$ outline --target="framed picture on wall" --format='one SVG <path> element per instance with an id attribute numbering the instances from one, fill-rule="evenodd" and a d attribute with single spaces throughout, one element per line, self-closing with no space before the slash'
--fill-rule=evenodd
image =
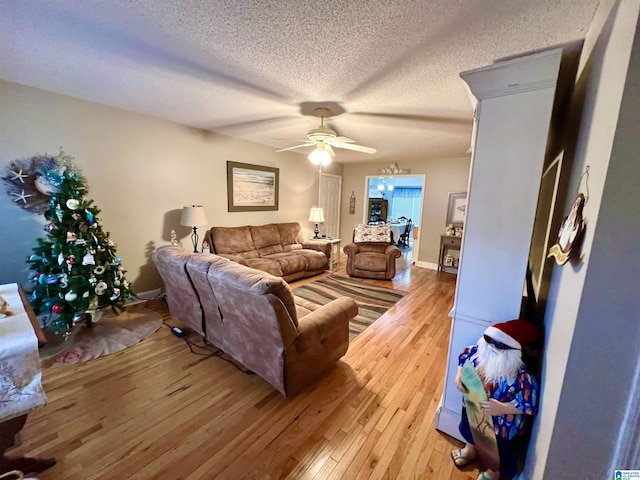
<path id="1" fill-rule="evenodd" d="M 253 211 L 271 211 L 278 210 L 279 184 L 279 169 L 277 168 L 227 161 L 228 212 Z"/>
<path id="2" fill-rule="evenodd" d="M 467 197 L 467 192 L 454 192 L 449 194 L 449 200 L 447 214 L 447 218 L 446 225 L 452 224 L 455 226 L 463 226 L 466 217 Z"/>

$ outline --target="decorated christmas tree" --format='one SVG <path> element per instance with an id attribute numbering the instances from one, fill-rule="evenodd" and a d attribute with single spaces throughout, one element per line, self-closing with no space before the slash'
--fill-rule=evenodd
<path id="1" fill-rule="evenodd" d="M 9 185 L 9 194 L 16 197 L 15 201 L 25 209 L 45 214 L 47 236 L 37 239 L 37 245 L 28 261 L 34 274 L 31 283 L 33 287 L 29 300 L 45 327 L 50 327 L 57 333 L 69 332 L 75 323 L 85 321 L 88 326 L 99 319 L 103 309 L 110 307 L 118 313 L 124 309 L 124 301 L 133 296 L 129 282 L 125 278 L 125 270 L 116 254 L 116 245 L 102 227 L 99 209 L 86 197 L 88 190 L 86 179 L 74 165 L 72 158 L 62 152 L 57 156 L 39 155 L 24 161 L 15 160 L 10 166 L 11 176 L 4 179 Z"/>

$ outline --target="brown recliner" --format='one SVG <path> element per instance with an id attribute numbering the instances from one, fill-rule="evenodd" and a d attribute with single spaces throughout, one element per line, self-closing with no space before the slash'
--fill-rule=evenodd
<path id="1" fill-rule="evenodd" d="M 390 280 L 396 275 L 396 258 L 401 257 L 401 251 L 393 242 L 393 234 L 391 233 L 390 242 L 354 242 L 347 245 L 343 248 L 344 253 L 347 254 L 347 263 L 346 270 L 349 276 L 366 278 Z M 353 237 L 355 240 L 355 231 Z"/>

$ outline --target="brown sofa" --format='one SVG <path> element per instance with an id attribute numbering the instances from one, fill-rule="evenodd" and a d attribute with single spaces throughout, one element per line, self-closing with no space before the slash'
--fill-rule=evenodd
<path id="1" fill-rule="evenodd" d="M 267 381 L 284 395 L 289 396 L 299 391 L 319 376 L 347 352 L 349 340 L 349 320 L 357 315 L 359 309 L 353 299 L 344 296 L 312 312 L 297 305 L 291 289 L 283 279 L 212 254 L 193 254 L 175 246 L 158 247 L 152 257 L 165 284 L 167 301 L 171 315 Z"/>
<path id="2" fill-rule="evenodd" d="M 304 241 L 299 223 L 295 222 L 277 223 L 258 226 L 223 227 L 212 227 L 206 233 L 204 239 L 211 247 L 211 252 L 239 263 L 271 274 L 282 278 L 288 282 L 322 273 L 328 266 L 328 260 L 330 256 L 330 245 L 325 242 Z"/>

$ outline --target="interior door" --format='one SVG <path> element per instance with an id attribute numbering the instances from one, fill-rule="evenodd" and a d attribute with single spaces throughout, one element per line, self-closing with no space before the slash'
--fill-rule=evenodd
<path id="1" fill-rule="evenodd" d="M 320 228 L 323 235 L 334 238 L 339 238 L 340 211 L 341 201 L 341 187 L 342 177 L 337 175 L 322 173 L 320 175 L 319 198 L 319 206 L 324 209 L 325 222 Z"/>

